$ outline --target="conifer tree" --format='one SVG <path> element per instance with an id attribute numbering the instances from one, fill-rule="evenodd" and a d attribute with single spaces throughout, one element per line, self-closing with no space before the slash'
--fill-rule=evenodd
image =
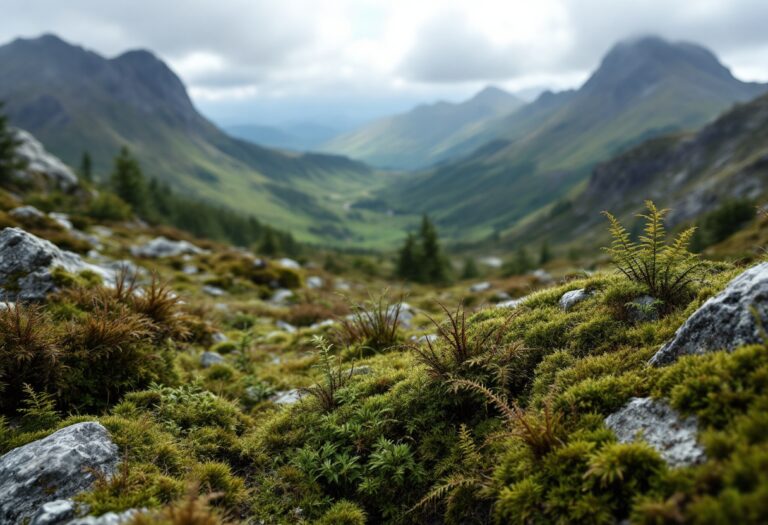
<path id="1" fill-rule="evenodd" d="M 129 204 L 136 213 L 140 215 L 144 214 L 147 209 L 147 185 L 137 160 L 132 156 L 127 148 L 123 147 L 115 159 L 113 171 L 110 180 L 113 191 L 122 199 Z"/>
<path id="2" fill-rule="evenodd" d="M 542 243 L 541 248 L 539 259 L 539 265 L 543 265 L 547 263 L 552 259 L 552 255 L 549 248 L 548 244 L 546 241 Z"/>
<path id="3" fill-rule="evenodd" d="M 464 267 L 462 273 L 462 279 L 473 279 L 479 277 L 479 271 L 477 265 L 473 257 L 468 257 L 464 263 Z"/>
<path id="4" fill-rule="evenodd" d="M 80 174 L 81 178 L 89 182 L 93 182 L 92 167 L 92 160 L 90 155 L 86 150 L 82 155 L 81 159 Z"/>
<path id="5" fill-rule="evenodd" d="M 416 240 L 413 234 L 409 233 L 404 244 L 399 253 L 397 265 L 397 273 L 398 277 L 408 280 L 414 280 L 418 277 L 419 254 L 417 254 L 417 249 Z"/>
<path id="6" fill-rule="evenodd" d="M 421 263 L 422 271 L 422 280 L 425 282 L 443 282 L 447 280 L 447 265 L 442 253 L 439 243 L 437 231 L 433 224 L 426 215 L 423 215 L 420 232 L 421 250 L 422 259 Z"/>

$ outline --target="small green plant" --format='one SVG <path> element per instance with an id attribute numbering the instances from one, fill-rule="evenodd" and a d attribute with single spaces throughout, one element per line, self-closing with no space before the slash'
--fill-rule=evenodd
<path id="1" fill-rule="evenodd" d="M 305 392 L 315 397 L 319 402 L 323 411 L 328 412 L 332 411 L 338 404 L 338 393 L 346 384 L 353 374 L 353 369 L 346 371 L 343 370 L 340 362 L 333 362 L 339 360 L 334 358 L 332 351 L 333 345 L 328 342 L 323 336 L 314 336 L 313 341 L 319 353 L 320 364 L 318 365 L 322 373 L 322 379 L 314 385 L 305 389 Z"/>
<path id="2" fill-rule="evenodd" d="M 24 384 L 24 390 L 26 397 L 23 401 L 24 407 L 19 410 L 21 414 L 21 427 L 23 431 L 31 432 L 51 428 L 57 424 L 60 420 L 60 416 L 55 408 L 55 401 L 54 396 L 45 392 L 37 392 L 28 384 Z"/>
<path id="3" fill-rule="evenodd" d="M 400 315 L 402 308 L 402 299 L 395 302 L 390 301 L 386 290 L 376 298 L 372 296 L 365 302 L 351 305 L 352 313 L 350 317 L 340 319 L 339 337 L 342 342 L 348 346 L 359 344 L 365 349 L 374 352 L 380 352 L 395 346 L 399 340 Z"/>
<path id="4" fill-rule="evenodd" d="M 628 278 L 645 286 L 649 294 L 666 304 L 674 304 L 688 295 L 691 284 L 696 280 L 701 263 L 696 256 L 687 250 L 695 229 L 689 228 L 678 235 L 673 241 L 668 243 L 663 221 L 669 210 L 659 210 L 652 201 L 646 201 L 647 213 L 638 215 L 646 221 L 643 234 L 639 237 L 639 241 L 632 240 L 629 233 L 614 216 L 607 212 L 603 212 L 610 222 L 610 232 L 613 238 L 611 246 L 605 249 L 610 255 L 616 268 Z"/>

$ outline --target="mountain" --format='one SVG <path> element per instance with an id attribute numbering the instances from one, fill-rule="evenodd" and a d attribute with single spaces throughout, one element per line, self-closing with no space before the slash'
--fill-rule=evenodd
<path id="1" fill-rule="evenodd" d="M 337 135 L 340 131 L 320 124 L 308 123 L 296 123 L 291 125 L 272 126 L 253 124 L 249 124 L 228 126 L 224 128 L 227 133 L 235 137 L 265 146 L 298 151 L 309 151 L 318 149 L 323 144 Z"/>
<path id="2" fill-rule="evenodd" d="M 393 169 L 411 169 L 422 168 L 450 158 L 453 147 L 465 141 L 467 136 L 486 121 L 512 112 L 523 104 L 520 99 L 498 88 L 486 87 L 472 98 L 462 103 L 439 102 L 427 105 L 420 105 L 409 112 L 380 120 L 356 130 L 334 138 L 323 146 L 324 151 L 346 155 L 379 167 Z"/>
<path id="3" fill-rule="evenodd" d="M 555 202 L 588 178 L 593 166 L 651 137 L 699 127 L 735 103 L 749 100 L 766 91 L 765 85 L 740 82 L 709 50 L 690 43 L 672 43 L 656 37 L 645 37 L 618 43 L 604 58 L 599 67 L 578 91 L 558 94 L 545 93 L 539 99 L 504 118 L 487 124 L 479 140 L 476 136 L 472 145 L 484 144 L 467 156 L 407 180 L 383 193 L 382 198 L 402 208 L 431 213 L 445 230 L 456 237 L 480 239 L 493 233 L 502 233 L 517 225 L 533 212 Z"/>
<path id="4" fill-rule="evenodd" d="M 121 146 L 127 145 L 139 159 L 147 175 L 165 180 L 181 192 L 250 213 L 272 224 L 295 232 L 300 239 L 313 240 L 352 237 L 343 203 L 346 192 L 365 191 L 373 185 L 371 170 L 361 163 L 333 155 L 284 153 L 230 137 L 198 113 L 191 101 L 181 80 L 160 60 L 148 51 L 130 51 L 110 60 L 51 35 L 33 39 L 18 39 L 0 48 L 0 99 L 6 102 L 5 109 L 13 125 L 31 131 L 55 154 L 71 165 L 77 166 L 84 149 L 93 156 L 96 174 L 104 178 L 110 169 L 112 159 Z"/>

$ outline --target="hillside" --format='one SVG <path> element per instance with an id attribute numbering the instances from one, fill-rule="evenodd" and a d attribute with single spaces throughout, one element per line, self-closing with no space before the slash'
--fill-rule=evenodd
<path id="1" fill-rule="evenodd" d="M 32 132 L 52 151 L 72 166 L 77 166 L 84 150 L 93 156 L 96 174 L 104 178 L 110 169 L 112 159 L 122 145 L 127 145 L 139 159 L 147 175 L 166 181 L 179 191 L 250 213 L 277 226 L 289 229 L 302 239 L 336 241 L 357 236 L 346 226 L 345 195 L 363 193 L 379 183 L 366 165 L 339 156 L 283 153 L 228 136 L 198 113 L 191 102 L 181 81 L 163 62 L 148 51 L 130 51 L 110 60 L 51 35 L 34 39 L 18 39 L 0 48 L 0 100 L 4 100 L 11 123 Z"/>
<path id="2" fill-rule="evenodd" d="M 768 350 L 763 328 L 768 320 L 768 265 L 763 252 L 735 262 L 697 261 L 682 248 L 661 251 L 666 270 L 647 280 L 602 267 L 586 276 L 580 267 L 561 268 L 546 283 L 532 275 L 491 279 L 482 286 L 464 281 L 440 288 L 413 285 L 408 301 L 369 293 L 398 283 L 367 272 L 359 257 L 316 251 L 303 260 L 278 259 L 131 220 L 100 220 L 76 199 L 92 199 L 90 192 L 73 192 L 67 210 L 62 208 L 59 173 L 37 166 L 0 192 L 0 335 L 0 523 L 179 525 L 267 524 L 274 525 L 390 525 L 664 523 L 766 523 L 768 435 L 766 429 Z M 613 264 L 656 267 L 654 254 L 672 240 L 658 237 L 637 251 L 613 253 Z M 25 184 L 40 176 L 51 188 L 24 193 Z M 502 290 L 518 300 L 492 304 Z M 754 224 L 766 237 L 768 219 Z"/>
<path id="3" fill-rule="evenodd" d="M 589 80 L 575 92 L 545 96 L 493 126 L 495 139 L 463 158 L 406 181 L 401 187 L 387 192 L 384 197 L 401 207 L 425 211 L 435 215 L 443 227 L 456 236 L 477 238 L 508 229 L 534 211 L 556 201 L 589 176 L 592 166 L 650 137 L 699 127 L 735 103 L 750 100 L 766 90 L 765 86 L 738 81 L 708 50 L 692 44 L 667 42 L 658 38 L 649 37 L 620 43 L 609 52 Z M 527 114 L 533 117 L 514 124 L 516 117 Z"/>
<path id="4" fill-rule="evenodd" d="M 518 244 L 532 238 L 578 244 L 602 242 L 603 221 L 594 214 L 595 210 L 607 210 L 628 220 L 642 208 L 646 198 L 673 210 L 668 221 L 670 228 L 693 222 L 730 201 L 747 201 L 756 203 L 768 192 L 768 94 L 747 103 L 739 104 L 696 132 L 667 135 L 649 140 L 595 167 L 584 189 L 567 200 L 560 201 L 556 209 L 512 230 L 504 240 L 504 244 Z"/>
<path id="5" fill-rule="evenodd" d="M 438 102 L 433 104 L 419 106 L 406 113 L 376 121 L 357 130 L 338 136 L 325 144 L 322 150 L 346 155 L 378 167 L 390 169 L 414 169 L 423 168 L 452 157 L 452 151 L 455 146 L 462 143 L 487 121 L 512 112 L 523 104 L 518 98 L 498 88 L 487 87 L 468 100 L 461 103 Z"/>
<path id="6" fill-rule="evenodd" d="M 234 125 L 225 127 L 225 131 L 232 136 L 260 145 L 297 151 L 309 151 L 318 150 L 320 146 L 338 134 L 337 130 L 319 124 L 307 123 L 299 123 L 280 126 L 275 126 L 251 124 Z"/>

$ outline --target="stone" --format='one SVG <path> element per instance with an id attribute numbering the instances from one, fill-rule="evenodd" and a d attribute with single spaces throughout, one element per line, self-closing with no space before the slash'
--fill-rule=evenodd
<path id="1" fill-rule="evenodd" d="M 182 273 L 186 275 L 194 275 L 198 273 L 199 273 L 199 271 L 197 267 L 193 264 L 185 264 L 182 269 Z"/>
<path id="2" fill-rule="evenodd" d="M 332 319 L 325 319 L 325 320 L 314 323 L 308 327 L 310 330 L 314 330 L 318 329 L 332 326 L 336 324 L 336 321 Z"/>
<path id="3" fill-rule="evenodd" d="M 179 241 L 175 241 L 161 236 L 153 239 L 142 245 L 131 248 L 132 254 L 137 257 L 154 258 L 161 258 L 174 257 L 186 254 L 203 254 L 205 251 L 191 243 L 183 240 Z"/>
<path id="4" fill-rule="evenodd" d="M 592 294 L 584 289 L 577 289 L 564 293 L 561 297 L 559 301 L 559 306 L 566 312 L 579 303 L 589 298 Z"/>
<path id="5" fill-rule="evenodd" d="M 650 360 L 651 364 L 658 366 L 672 363 L 683 355 L 700 354 L 721 350 L 731 351 L 740 346 L 755 343 L 762 343 L 761 324 L 768 327 L 768 263 L 761 263 L 747 270 L 732 280 L 723 291 L 708 300 L 688 318 L 675 334 L 672 340 L 665 344 Z"/>
<path id="6" fill-rule="evenodd" d="M 74 226 L 70 220 L 69 216 L 67 214 L 56 212 L 52 212 L 48 214 L 49 218 L 55 222 L 65 230 L 73 230 Z"/>
<path id="7" fill-rule="evenodd" d="M 97 517 L 93 516 L 89 516 L 73 520 L 66 523 L 66 525 L 120 525 L 128 522 L 138 514 L 146 511 L 135 509 L 130 509 L 119 513 L 113 512 L 109 512 Z"/>
<path id="8" fill-rule="evenodd" d="M 548 283 L 553 281 L 552 276 L 546 270 L 542 269 L 537 269 L 530 274 L 539 281 L 543 283 Z"/>
<path id="9" fill-rule="evenodd" d="M 334 288 L 339 291 L 350 291 L 351 289 L 351 285 L 347 282 L 343 280 L 337 280 L 334 284 Z"/>
<path id="10" fill-rule="evenodd" d="M 221 288 L 215 286 L 209 285 L 205 285 L 202 287 L 202 291 L 207 294 L 214 297 L 219 297 L 223 296 L 227 294 L 227 292 Z"/>
<path id="11" fill-rule="evenodd" d="M 216 352 L 210 351 L 206 351 L 201 354 L 200 363 L 203 368 L 207 368 L 215 364 L 223 363 L 225 360 L 223 356 Z"/>
<path id="12" fill-rule="evenodd" d="M 605 419 L 606 426 L 614 431 L 619 441 L 623 443 L 633 442 L 639 439 L 646 442 L 659 453 L 662 458 L 672 467 L 696 464 L 705 459 L 704 449 L 697 443 L 697 419 L 693 416 L 683 418 L 665 402 L 650 398 L 633 398 L 626 406 Z"/>
<path id="13" fill-rule="evenodd" d="M 478 293 L 486 291 L 490 289 L 491 287 L 491 283 L 487 282 L 479 282 L 481 283 L 476 283 L 470 286 L 469 291 L 473 293 Z"/>
<path id="14" fill-rule="evenodd" d="M 277 320 L 275 324 L 279 329 L 285 332 L 290 333 L 292 334 L 297 332 L 297 328 L 291 324 L 287 322 L 281 320 Z"/>
<path id="15" fill-rule="evenodd" d="M 501 258 L 493 256 L 487 256 L 489 257 L 484 257 L 478 260 L 481 264 L 490 268 L 497 269 L 501 268 L 503 264 L 503 260 Z"/>
<path id="16" fill-rule="evenodd" d="M 31 174 L 43 175 L 50 187 L 67 192 L 77 189 L 80 185 L 77 176 L 58 158 L 46 151 L 42 144 L 28 132 L 20 129 L 14 129 L 15 138 L 20 143 L 16 149 L 17 155 L 25 160 L 27 165 L 23 173 L 16 175 L 23 179 L 29 179 Z"/>
<path id="17" fill-rule="evenodd" d="M 302 395 L 302 391 L 299 389 L 292 389 L 290 390 L 278 392 L 269 398 L 269 400 L 276 404 L 281 405 L 291 405 L 297 403 L 301 399 Z"/>
<path id="18" fill-rule="evenodd" d="M 321 277 L 317 276 L 309 276 L 306 281 L 307 287 L 311 289 L 318 289 L 324 287 L 324 281 Z"/>
<path id="19" fill-rule="evenodd" d="M 373 369 L 368 365 L 362 365 L 353 367 L 346 372 L 352 376 L 357 375 L 368 375 L 372 373 Z"/>
<path id="20" fill-rule="evenodd" d="M 46 218 L 45 214 L 33 206 L 25 205 L 12 209 L 8 214 L 17 219 L 31 221 L 38 220 L 42 220 Z"/>
<path id="21" fill-rule="evenodd" d="M 289 299 L 293 297 L 294 293 L 290 290 L 281 288 L 276 290 L 275 291 L 270 299 L 270 302 L 276 304 L 283 304 L 287 303 Z"/>
<path id="22" fill-rule="evenodd" d="M 525 296 L 521 298 L 512 299 L 505 301 L 500 302 L 493 305 L 497 308 L 515 308 L 523 304 L 528 298 L 528 296 Z"/>
<path id="23" fill-rule="evenodd" d="M 30 521 L 30 525 L 53 525 L 60 524 L 74 517 L 76 510 L 76 506 L 73 500 L 69 499 L 61 499 L 45 503 L 39 508 Z"/>
<path id="24" fill-rule="evenodd" d="M 109 477 L 114 473 L 119 462 L 119 448 L 112 442 L 106 429 L 99 422 L 82 422 L 64 428 L 47 437 L 12 450 L 0 458 L 0 523 L 16 523 L 32 517 L 44 503 L 69 498 L 89 488 L 95 479 L 95 471 Z"/>
<path id="25" fill-rule="evenodd" d="M 282 258 L 276 261 L 279 265 L 289 269 L 300 269 L 301 267 L 300 263 L 292 259 L 288 258 Z"/>
<path id="26" fill-rule="evenodd" d="M 411 336 L 410 340 L 418 344 L 423 344 L 432 343 L 436 342 L 440 337 L 436 334 L 426 334 L 418 336 L 415 335 Z"/>
<path id="27" fill-rule="evenodd" d="M 211 335 L 211 339 L 213 343 L 220 343 L 227 342 L 229 339 L 225 334 L 219 331 L 215 332 Z"/>
<path id="28" fill-rule="evenodd" d="M 58 267 L 75 274 L 87 270 L 97 273 L 109 284 L 115 281 L 115 272 L 86 262 L 77 254 L 60 249 L 50 242 L 39 238 L 19 228 L 5 228 L 0 234 L 0 301 L 28 300 L 41 301 L 56 288 L 51 271 Z"/>

